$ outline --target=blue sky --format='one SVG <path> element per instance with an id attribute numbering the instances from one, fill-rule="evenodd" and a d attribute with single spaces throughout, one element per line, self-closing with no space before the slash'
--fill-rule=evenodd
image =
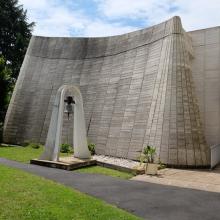
<path id="1" fill-rule="evenodd" d="M 96 37 L 122 34 L 125 33 L 154 25 L 163 21 L 175 15 L 179 15 L 181 17 L 183 25 L 186 31 L 205 28 L 220 25 L 220 0 L 136 0 L 19 0 L 19 4 L 22 4 L 28 12 L 29 21 L 34 21 L 36 24 L 33 34 L 43 36 L 68 36 L 76 37 L 80 36 L 85 37 L 89 36 Z"/>

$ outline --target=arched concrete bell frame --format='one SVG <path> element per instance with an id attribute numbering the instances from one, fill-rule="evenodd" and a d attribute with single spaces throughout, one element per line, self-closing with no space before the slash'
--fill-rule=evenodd
<path id="1" fill-rule="evenodd" d="M 48 132 L 46 141 L 45 150 L 43 154 L 41 155 L 40 159 L 44 160 L 57 161 L 59 160 L 59 153 L 61 141 L 62 129 L 63 122 L 64 102 L 64 98 L 67 91 L 71 92 L 73 94 L 75 102 L 74 107 L 74 129 L 73 133 L 74 153 L 74 157 L 83 159 L 90 158 L 90 153 L 88 149 L 86 131 L 82 96 L 80 90 L 76 86 L 70 85 L 63 85 L 58 89 L 53 107 L 51 119 Z"/>

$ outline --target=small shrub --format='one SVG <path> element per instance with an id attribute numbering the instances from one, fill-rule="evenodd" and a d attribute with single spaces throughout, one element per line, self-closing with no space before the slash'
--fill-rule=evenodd
<path id="1" fill-rule="evenodd" d="M 139 158 L 140 164 L 140 166 L 144 165 L 142 164 L 145 163 L 145 155 L 141 154 Z"/>
<path id="2" fill-rule="evenodd" d="M 30 145 L 32 143 L 30 141 L 26 140 L 22 143 L 23 148 L 24 147 L 26 147 Z"/>
<path id="3" fill-rule="evenodd" d="M 88 146 L 89 152 L 90 150 L 91 155 L 94 155 L 95 153 L 95 146 L 97 146 L 93 143 L 89 143 Z"/>
<path id="4" fill-rule="evenodd" d="M 167 168 L 166 167 L 166 165 L 161 162 L 159 158 L 159 167 L 158 168 L 159 170 Z"/>
<path id="5" fill-rule="evenodd" d="M 61 144 L 60 148 L 60 152 L 63 153 L 70 153 L 72 148 L 71 145 L 70 145 L 66 143 L 62 144 Z"/>
<path id="6" fill-rule="evenodd" d="M 26 146 L 29 147 L 30 147 L 34 149 L 39 149 L 42 145 L 38 143 L 30 143 Z"/>

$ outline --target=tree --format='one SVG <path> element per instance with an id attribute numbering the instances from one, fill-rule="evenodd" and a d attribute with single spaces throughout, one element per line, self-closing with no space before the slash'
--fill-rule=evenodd
<path id="1" fill-rule="evenodd" d="M 27 16 L 27 11 L 23 9 L 23 5 L 18 5 L 18 0 L 0 0 L 0 52 L 4 57 L 6 61 L 8 68 L 10 68 L 12 72 L 11 76 L 15 81 L 19 73 L 20 68 L 30 39 L 32 30 L 35 23 L 28 23 Z"/>
<path id="2" fill-rule="evenodd" d="M 4 117 L 4 113 L 6 109 L 7 104 L 8 106 L 9 98 L 10 94 L 9 93 L 13 84 L 11 80 L 11 70 L 7 67 L 6 62 L 2 56 L 0 58 L 0 111 L 0 121 L 2 121 Z"/>
<path id="3" fill-rule="evenodd" d="M 24 58 L 31 36 L 32 29 L 35 23 L 28 23 L 27 18 L 27 12 L 22 8 L 24 7 L 18 4 L 18 0 L 0 0 L 0 142 L 1 140 L 1 136 L 3 123 L 5 115 L 10 98 L 11 93 L 15 82 L 19 73 L 20 68 Z"/>
<path id="4" fill-rule="evenodd" d="M 11 70 L 7 67 L 6 62 L 2 56 L 0 56 L 0 142 L 1 140 L 2 131 L 4 116 L 5 118 L 5 113 L 8 105 L 10 96 L 10 92 L 12 88 L 13 82 L 12 84 L 11 75 Z"/>

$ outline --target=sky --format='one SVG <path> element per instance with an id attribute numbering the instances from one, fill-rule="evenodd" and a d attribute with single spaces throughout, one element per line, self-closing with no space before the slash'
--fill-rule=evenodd
<path id="1" fill-rule="evenodd" d="M 117 35 L 149 27 L 164 21 L 176 15 L 180 16 L 185 30 L 188 31 L 216 26 L 220 26 L 220 0 L 19 0 L 19 4 L 23 5 L 24 9 L 27 9 L 27 13 L 29 22 L 35 21 L 36 25 L 32 34 L 42 36 L 83 37 L 95 37 Z"/>

